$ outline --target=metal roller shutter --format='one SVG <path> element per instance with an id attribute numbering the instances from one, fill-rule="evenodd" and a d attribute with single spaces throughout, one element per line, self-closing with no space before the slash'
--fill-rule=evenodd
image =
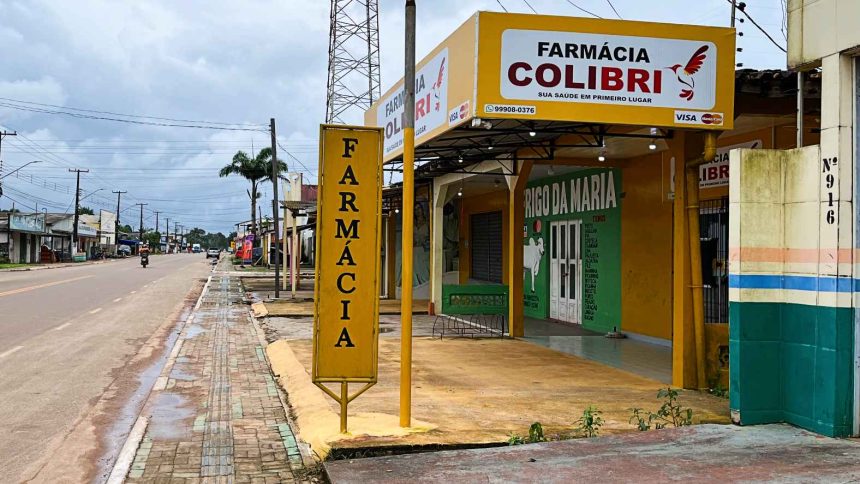
<path id="1" fill-rule="evenodd" d="M 502 211 L 474 214 L 470 216 L 471 228 L 471 279 L 498 283 L 502 283 L 502 244 L 503 240 L 502 225 Z"/>

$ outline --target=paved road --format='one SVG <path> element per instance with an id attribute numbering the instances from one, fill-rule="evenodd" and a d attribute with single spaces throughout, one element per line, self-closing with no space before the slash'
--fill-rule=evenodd
<path id="1" fill-rule="evenodd" d="M 136 413 L 135 402 L 142 401 L 151 384 L 150 374 L 157 373 L 177 321 L 181 319 L 183 308 L 193 305 L 192 288 L 201 286 L 211 267 L 200 253 L 151 257 L 151 265 L 143 270 L 136 259 L 117 260 L 99 264 L 36 271 L 0 273 L 0 477 L 3 482 L 16 482 L 27 479 L 39 482 L 82 481 L 97 477 L 100 465 L 110 461 Z"/>

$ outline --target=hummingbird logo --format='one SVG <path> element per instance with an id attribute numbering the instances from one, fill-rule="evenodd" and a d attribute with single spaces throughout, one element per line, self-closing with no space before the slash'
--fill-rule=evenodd
<path id="1" fill-rule="evenodd" d="M 695 80 L 693 76 L 700 70 L 706 57 L 706 53 L 708 50 L 708 46 L 704 45 L 694 52 L 686 65 L 676 64 L 666 68 L 672 70 L 675 74 L 678 81 L 687 87 L 681 89 L 679 96 L 689 101 L 693 100 L 695 85 Z"/>
<path id="2" fill-rule="evenodd" d="M 437 79 L 434 83 L 431 88 L 433 93 L 435 102 L 434 105 L 434 110 L 438 112 L 441 108 L 442 101 L 441 96 L 441 89 L 444 82 L 445 62 L 445 58 L 443 58 L 440 66 Z"/>

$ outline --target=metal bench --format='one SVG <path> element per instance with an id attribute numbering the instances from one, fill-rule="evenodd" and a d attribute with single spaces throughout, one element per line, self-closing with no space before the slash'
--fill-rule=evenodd
<path id="1" fill-rule="evenodd" d="M 438 332 L 441 340 L 445 335 L 461 337 L 504 337 L 507 329 L 508 299 L 508 285 L 442 285 L 442 305 L 441 312 L 435 317 L 432 333 L 434 338 Z"/>

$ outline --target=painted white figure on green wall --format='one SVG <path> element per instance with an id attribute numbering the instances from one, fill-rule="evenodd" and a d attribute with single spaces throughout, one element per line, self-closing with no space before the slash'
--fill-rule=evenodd
<path id="1" fill-rule="evenodd" d="M 525 245 L 523 249 L 524 257 L 524 271 L 529 271 L 531 275 L 531 292 L 535 293 L 535 279 L 539 272 L 542 257 L 545 251 L 543 238 L 538 237 L 537 241 L 532 236 L 529 240 L 528 245 Z"/>

